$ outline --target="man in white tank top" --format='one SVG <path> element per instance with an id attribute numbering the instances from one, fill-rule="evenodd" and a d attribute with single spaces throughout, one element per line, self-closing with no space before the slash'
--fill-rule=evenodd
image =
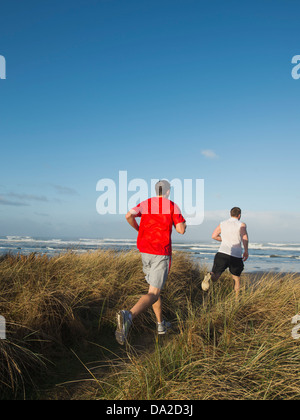
<path id="1" fill-rule="evenodd" d="M 214 264 L 212 271 L 206 275 L 202 284 L 202 288 L 204 291 L 208 291 L 212 281 L 217 281 L 224 271 L 228 268 L 232 276 L 235 283 L 235 287 L 236 295 L 238 296 L 240 288 L 240 276 L 244 269 L 244 263 L 248 258 L 248 236 L 246 224 L 241 222 L 241 208 L 235 207 L 230 211 L 231 218 L 220 223 L 213 233 L 212 238 L 222 243 L 219 250 L 215 257 Z M 243 242 L 244 252 L 242 247 Z"/>

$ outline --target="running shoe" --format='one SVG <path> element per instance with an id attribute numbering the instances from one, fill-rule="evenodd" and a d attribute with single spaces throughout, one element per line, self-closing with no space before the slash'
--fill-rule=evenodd
<path id="1" fill-rule="evenodd" d="M 167 333 L 169 329 L 171 329 L 172 326 L 170 322 L 165 322 L 167 321 L 163 320 L 162 323 L 158 324 L 157 329 L 157 331 L 159 335 L 163 335 Z"/>
<path id="2" fill-rule="evenodd" d="M 125 310 L 122 310 L 117 313 L 117 329 L 115 333 L 115 336 L 117 341 L 120 345 L 124 345 L 127 340 L 128 335 L 130 328 L 132 324 L 132 321 L 130 312 Z"/>
<path id="3" fill-rule="evenodd" d="M 203 282 L 202 283 L 202 290 L 204 291 L 208 291 L 210 287 L 211 283 L 211 273 L 208 273 L 204 278 Z"/>

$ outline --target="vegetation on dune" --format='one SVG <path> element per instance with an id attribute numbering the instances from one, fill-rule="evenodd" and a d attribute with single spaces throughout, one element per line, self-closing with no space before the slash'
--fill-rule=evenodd
<path id="1" fill-rule="evenodd" d="M 138 252 L 118 252 L 111 249 L 82 254 L 70 253 L 50 258 L 45 255 L 5 256 L 0 260 L 0 315 L 5 317 L 7 324 L 7 340 L 0 340 L 0 389 L 2 398 L 39 398 L 31 390 L 49 387 L 51 374 L 68 368 L 68 380 L 72 382 L 48 391 L 47 398 L 89 399 L 298 399 L 300 395 L 300 341 L 291 337 L 291 318 L 300 312 L 300 276 L 290 274 L 282 276 L 269 273 L 256 280 L 244 274 L 239 299 L 235 299 L 230 277 L 226 273 L 207 295 L 202 292 L 201 284 L 206 270 L 184 253 L 174 252 L 172 268 L 163 297 L 164 313 L 174 324 L 173 332 L 165 337 L 156 337 L 154 315 L 151 310 L 137 318 L 130 337 L 130 343 L 125 349 L 117 346 L 114 339 L 115 314 L 118 309 L 130 308 L 147 289 Z M 70 365 L 70 352 L 75 354 L 78 365 L 84 364 L 86 375 L 79 381 L 73 361 Z M 93 364 L 87 364 L 80 358 L 93 347 Z M 80 356 L 73 350 L 78 349 Z"/>

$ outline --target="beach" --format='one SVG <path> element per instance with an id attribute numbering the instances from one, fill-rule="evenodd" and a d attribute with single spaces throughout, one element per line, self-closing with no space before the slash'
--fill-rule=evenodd
<path id="1" fill-rule="evenodd" d="M 0 238 L 0 255 L 4 255 L 7 253 L 28 255 L 34 252 L 54 256 L 64 252 L 73 251 L 79 253 L 101 249 L 115 249 L 120 251 L 136 249 L 136 239 L 105 238 L 101 239 L 81 238 L 35 238 L 28 236 L 24 237 L 20 236 L 6 236 Z M 249 273 L 262 272 L 272 272 L 279 273 L 292 272 L 300 273 L 300 243 L 256 243 L 250 243 L 249 248 L 250 257 L 245 266 L 245 271 Z M 206 265 L 210 269 L 213 263 L 214 257 L 219 248 L 219 244 L 215 242 L 175 242 L 173 244 L 173 250 L 186 252 L 193 258 L 202 265 Z"/>
<path id="2" fill-rule="evenodd" d="M 200 287 L 206 271 L 187 251 L 174 251 L 172 267 L 163 296 L 163 313 L 173 324 L 172 331 L 164 337 L 157 338 L 154 313 L 150 310 L 136 320 L 127 347 L 118 346 L 114 337 L 116 310 L 129 307 L 147 290 L 139 251 L 108 248 L 104 250 L 77 252 L 71 251 L 53 255 L 31 253 L 3 255 L 0 259 L 0 313 L 6 320 L 6 340 L 0 340 L 0 399 L 97 400 L 172 400 L 239 399 L 258 400 L 299 399 L 300 392 L 299 371 L 300 356 L 299 341 L 292 337 L 292 320 L 300 311 L 300 274 L 280 273 L 243 274 L 240 298 L 236 300 L 231 277 L 226 273 L 207 295 Z"/>

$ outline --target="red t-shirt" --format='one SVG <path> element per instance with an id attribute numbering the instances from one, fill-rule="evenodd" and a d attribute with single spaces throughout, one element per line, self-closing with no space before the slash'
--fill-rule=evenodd
<path id="1" fill-rule="evenodd" d="M 135 217 L 141 217 L 138 237 L 137 242 L 137 246 L 140 252 L 157 255 L 166 255 L 170 256 L 172 253 L 172 241 L 171 243 L 172 228 L 179 223 L 184 223 L 185 221 L 178 206 L 174 202 L 162 197 L 153 197 L 141 203 L 133 209 L 132 208 Z"/>

